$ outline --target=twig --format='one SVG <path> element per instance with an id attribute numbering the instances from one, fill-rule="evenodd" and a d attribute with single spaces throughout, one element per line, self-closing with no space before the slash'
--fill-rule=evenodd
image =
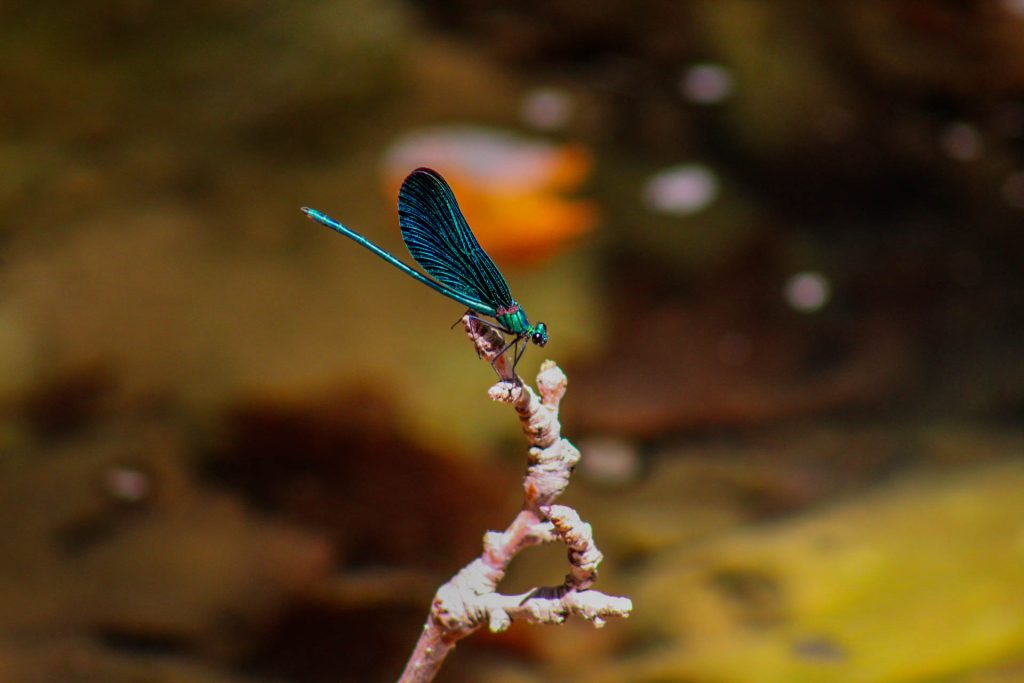
<path id="1" fill-rule="evenodd" d="M 427 683 L 433 679 L 456 642 L 486 624 L 492 632 L 505 631 L 516 618 L 539 624 L 560 624 L 570 615 L 576 615 L 601 628 L 609 617 L 628 617 L 633 607 L 629 598 L 610 596 L 591 589 L 602 555 L 594 543 L 591 528 L 571 507 L 553 504 L 565 489 L 580 454 L 573 445 L 561 437 L 558 408 L 567 386 L 567 376 L 550 360 L 543 363 L 536 382 L 540 396 L 514 376 L 503 356 L 493 363 L 503 380 L 489 389 L 490 398 L 514 406 L 530 447 L 527 472 L 524 478 L 524 502 L 521 510 L 504 532 L 489 532 L 484 536 L 483 553 L 437 590 L 424 629 L 398 683 Z M 504 577 L 512 559 L 526 547 L 560 541 L 568 547 L 569 573 L 561 586 L 536 588 L 519 595 L 498 594 L 497 585 Z M 462 321 L 481 358 L 492 361 L 505 346 L 500 334 L 467 315 Z"/>

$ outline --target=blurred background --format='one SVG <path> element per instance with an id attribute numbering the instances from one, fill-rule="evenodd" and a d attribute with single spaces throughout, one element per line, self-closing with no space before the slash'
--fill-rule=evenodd
<path id="1" fill-rule="evenodd" d="M 324 210 L 405 259 L 394 201 L 405 173 L 428 164 L 449 178 L 475 231 L 533 320 L 549 324 L 551 343 L 528 350 L 519 371 L 529 380 L 544 357 L 555 359 L 570 376 L 562 427 L 585 454 L 566 499 L 592 524 L 607 558 L 598 588 L 634 598 L 635 617 L 598 631 L 582 623 L 476 635 L 460 644 L 438 680 L 460 682 L 738 683 L 744 681 L 1024 681 L 1024 5 L 1020 0 L 852 0 L 829 3 L 696 0 L 691 2 L 422 0 L 8 2 L 0 10 L 0 673 L 2 681 L 374 682 L 395 680 L 416 639 L 435 587 L 478 553 L 484 530 L 503 528 L 518 509 L 525 451 L 514 415 L 485 397 L 494 375 L 452 323 L 463 310 L 301 215 L 303 204 Z M 565 552 L 553 547 L 521 555 L 504 590 L 561 582 Z"/>

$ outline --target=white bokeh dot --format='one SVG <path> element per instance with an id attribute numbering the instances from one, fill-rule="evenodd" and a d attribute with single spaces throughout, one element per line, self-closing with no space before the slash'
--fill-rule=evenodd
<path id="1" fill-rule="evenodd" d="M 686 99 L 697 104 L 716 104 L 722 102 L 730 96 L 734 87 L 733 80 L 730 70 L 720 64 L 708 63 L 694 64 L 683 72 L 679 85 L 681 92 Z"/>
<path id="2" fill-rule="evenodd" d="M 675 215 L 690 215 L 703 210 L 717 198 L 719 188 L 717 177 L 709 168 L 699 164 L 686 164 L 667 168 L 657 173 L 649 179 L 644 188 L 644 200 L 651 209 L 664 213 Z"/>
<path id="3" fill-rule="evenodd" d="M 820 273 L 807 271 L 794 274 L 786 282 L 783 291 L 784 300 L 795 310 L 805 313 L 812 313 L 819 310 L 828 302 L 831 292 L 831 287 L 827 278 Z"/>
<path id="4" fill-rule="evenodd" d="M 621 485 L 631 483 L 640 477 L 642 465 L 640 454 L 635 444 L 622 438 L 613 436 L 592 436 L 581 440 L 580 448 L 586 455 L 580 462 L 580 472 L 592 481 L 607 485 Z"/>
<path id="5" fill-rule="evenodd" d="M 552 88 L 538 88 L 527 93 L 521 102 L 520 113 L 525 123 L 534 128 L 540 130 L 551 131 L 561 129 L 569 122 L 575 107 L 572 97 L 564 91 Z"/>

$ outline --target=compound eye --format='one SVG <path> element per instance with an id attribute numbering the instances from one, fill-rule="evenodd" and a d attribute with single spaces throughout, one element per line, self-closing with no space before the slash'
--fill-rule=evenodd
<path id="1" fill-rule="evenodd" d="M 534 333 L 532 336 L 532 340 L 534 344 L 541 344 L 543 340 L 541 334 L 539 333 Z"/>

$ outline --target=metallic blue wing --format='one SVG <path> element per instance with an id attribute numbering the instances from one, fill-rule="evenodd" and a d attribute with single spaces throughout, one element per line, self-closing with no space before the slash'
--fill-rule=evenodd
<path id="1" fill-rule="evenodd" d="M 404 242 L 415 261 L 433 278 L 445 286 L 463 294 L 466 298 L 479 301 L 495 309 L 512 307 L 515 303 L 505 280 L 491 259 L 480 246 L 464 218 L 452 191 L 446 182 L 437 172 L 427 168 L 419 168 L 412 172 L 403 183 L 399 195 L 399 220 Z"/>

